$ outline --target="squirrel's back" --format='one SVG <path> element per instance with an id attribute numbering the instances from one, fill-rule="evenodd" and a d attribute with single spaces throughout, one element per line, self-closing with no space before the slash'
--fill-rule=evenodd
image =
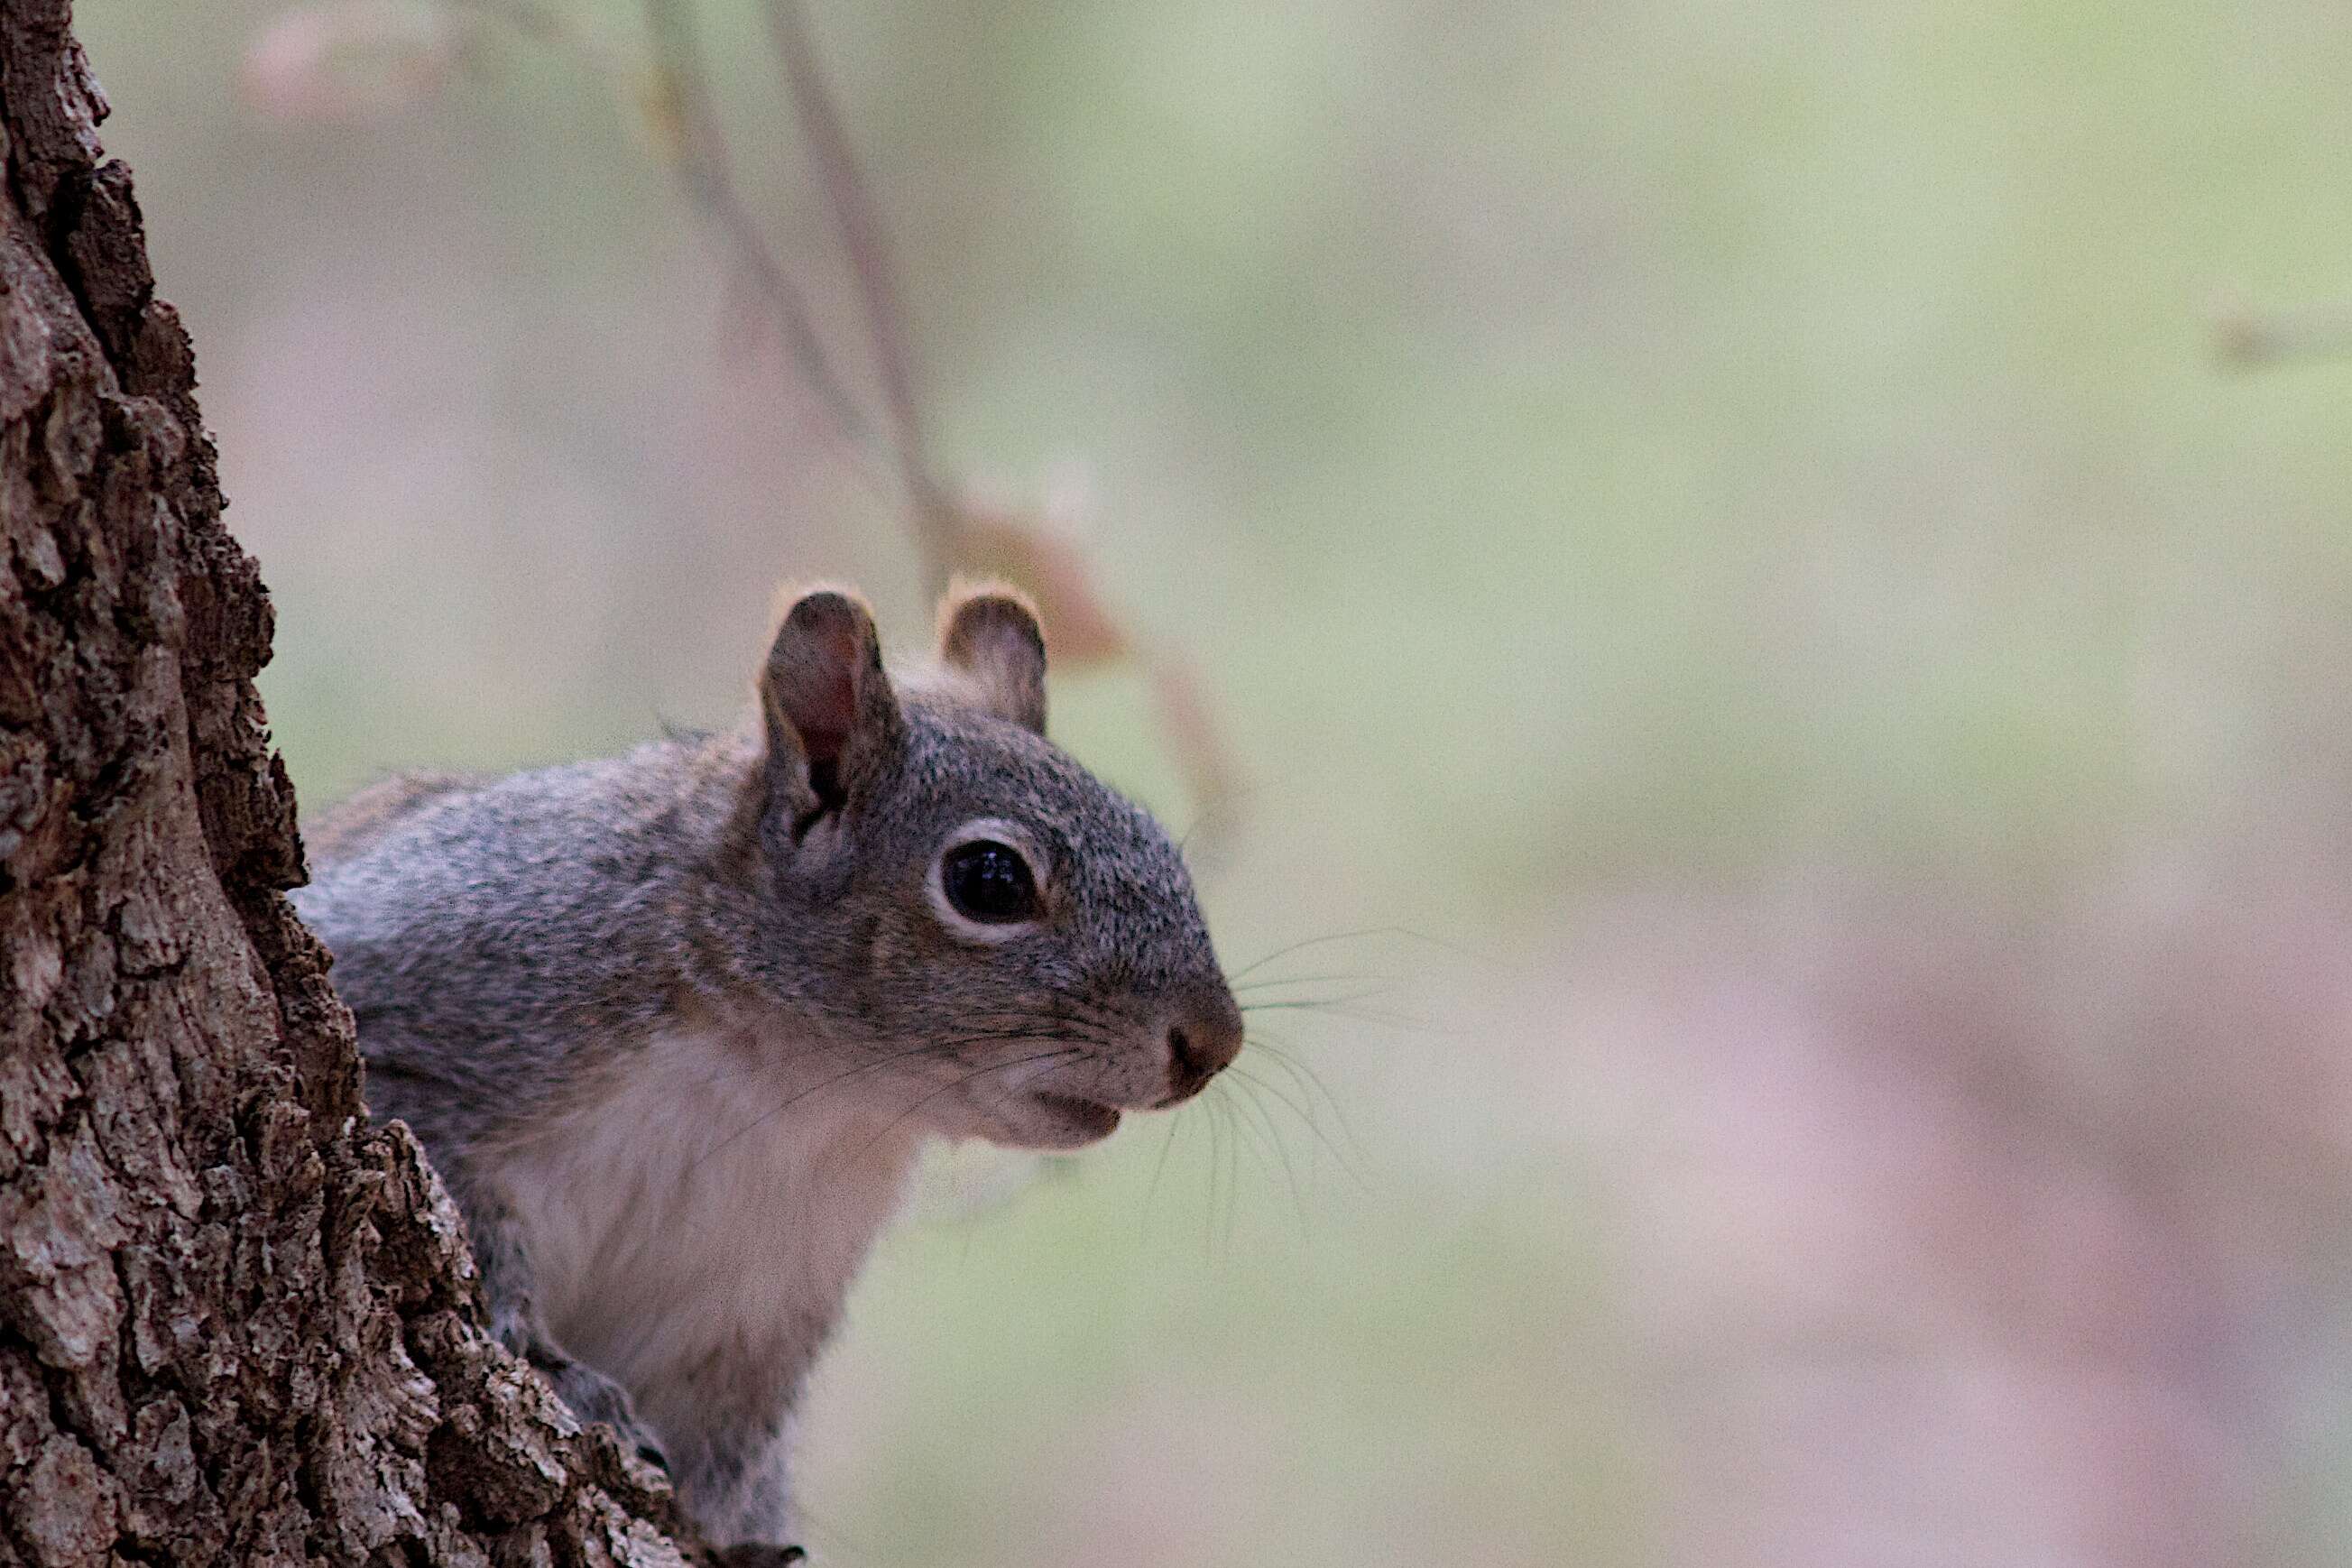
<path id="1" fill-rule="evenodd" d="M 562 1061 L 561 1046 L 583 1039 L 617 1043 L 651 1026 L 675 999 L 684 934 L 693 924 L 681 902 L 707 903 L 718 887 L 730 793 L 743 787 L 743 742 L 725 735 L 656 741 L 625 754 L 482 779 L 437 773 L 398 777 L 367 788 L 305 828 L 314 855 L 311 883 L 293 895 L 298 910 L 334 954 L 333 982 L 357 1019 L 373 1110 L 418 1123 L 447 1121 L 451 1107 L 466 1107 L 477 1122 L 533 1111 L 580 1064 Z M 404 1089 L 416 1078 L 476 1092 L 421 1098 Z"/>

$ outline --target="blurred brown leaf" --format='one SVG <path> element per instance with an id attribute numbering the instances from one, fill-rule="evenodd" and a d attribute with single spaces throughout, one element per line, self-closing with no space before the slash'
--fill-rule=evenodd
<path id="1" fill-rule="evenodd" d="M 249 104 L 276 118 L 299 121 L 354 122 L 408 109 L 436 95 L 452 77 L 473 21 L 446 5 L 395 0 L 328 0 L 284 12 L 255 37 L 246 54 L 240 85 Z"/>
<path id="2" fill-rule="evenodd" d="M 1013 514 L 966 504 L 954 508 L 947 533 L 950 574 L 1003 577 L 1024 589 L 1035 601 L 1045 626 L 1051 658 L 1062 668 L 1097 668 L 1129 657 L 1134 646 L 1093 584 L 1091 568 L 1078 547 Z"/>
<path id="3" fill-rule="evenodd" d="M 1139 639 L 1096 586 L 1090 563 L 1079 546 L 1043 524 L 1009 511 L 967 502 L 950 510 L 945 533 L 949 573 L 1004 578 L 1028 593 L 1038 606 L 1053 663 L 1060 670 L 1100 670 L 1131 663 L 1144 675 L 1152 693 L 1161 740 L 1184 773 L 1196 808 L 1204 819 L 1213 816 L 1234 799 L 1234 773 L 1194 671 L 1179 656 Z"/>

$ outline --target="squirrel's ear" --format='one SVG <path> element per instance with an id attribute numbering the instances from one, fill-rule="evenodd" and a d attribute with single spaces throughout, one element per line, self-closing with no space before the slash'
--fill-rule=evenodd
<path id="1" fill-rule="evenodd" d="M 944 664 L 965 678 L 988 711 L 1043 735 L 1046 721 L 1045 640 L 1034 609 L 1025 596 L 1003 583 L 957 584 L 941 601 L 940 611 L 940 657 Z"/>
<path id="2" fill-rule="evenodd" d="M 850 594 L 822 588 L 797 598 L 782 621 L 759 679 L 772 787 L 790 801 L 795 819 L 838 808 L 866 785 L 887 762 L 900 738 L 901 715 L 883 667 L 875 623 L 864 603 Z"/>

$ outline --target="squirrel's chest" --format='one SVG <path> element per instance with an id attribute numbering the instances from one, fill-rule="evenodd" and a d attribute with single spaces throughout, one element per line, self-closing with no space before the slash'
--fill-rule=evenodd
<path id="1" fill-rule="evenodd" d="M 918 1142 L 883 1106 L 830 1082 L 846 1069 L 812 1066 L 789 1045 L 714 1030 L 667 1035 L 631 1060 L 593 1100 L 571 1110 L 502 1164 L 499 1179 L 520 1224 L 543 1319 L 562 1347 L 628 1386 L 642 1413 L 663 1426 L 715 1400 L 788 1398 L 838 1316 L 843 1299 L 874 1237 L 897 1208 Z"/>

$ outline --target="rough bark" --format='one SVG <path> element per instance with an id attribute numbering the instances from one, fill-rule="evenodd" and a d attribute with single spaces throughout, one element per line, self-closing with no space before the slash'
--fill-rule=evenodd
<path id="1" fill-rule="evenodd" d="M 541 1383 L 485 1337 L 458 1220 L 410 1138 L 367 1121 L 351 1022 L 326 983 L 324 955 L 281 896 L 302 874 L 292 796 L 251 680 L 268 655 L 272 613 L 254 564 L 223 529 L 213 450 L 198 421 L 190 345 L 171 307 L 155 299 L 129 170 L 102 159 L 94 132 L 106 106 L 70 34 L 68 0 L 0 0 L 0 1563 L 678 1563 L 700 1553 L 674 1541 L 667 1485 L 597 1428 L 584 1432 Z"/>

